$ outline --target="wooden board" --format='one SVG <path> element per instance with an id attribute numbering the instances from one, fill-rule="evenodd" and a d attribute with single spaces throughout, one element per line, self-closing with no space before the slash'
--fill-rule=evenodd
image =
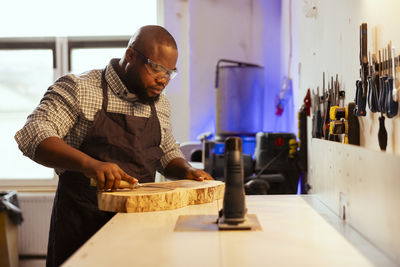
<path id="1" fill-rule="evenodd" d="M 309 183 L 312 189 L 309 193 L 314 194 L 327 206 L 349 224 L 371 241 L 377 247 L 396 260 L 400 265 L 400 234 L 394 234 L 393 229 L 398 229 L 400 218 L 399 208 L 400 204 L 400 181 L 399 177 L 400 169 L 400 155 L 391 154 L 372 150 L 362 147 L 323 140 L 313 138 L 311 144 L 312 148 L 311 161 L 311 172 L 309 176 Z"/>
<path id="2" fill-rule="evenodd" d="M 100 210 L 116 212 L 142 212 L 168 210 L 180 208 L 189 205 L 208 203 L 223 198 L 225 185 L 222 181 L 208 180 L 202 182 L 190 180 L 178 180 L 174 181 L 142 184 L 142 186 L 134 189 L 122 189 L 112 192 L 98 192 L 98 205 Z"/>

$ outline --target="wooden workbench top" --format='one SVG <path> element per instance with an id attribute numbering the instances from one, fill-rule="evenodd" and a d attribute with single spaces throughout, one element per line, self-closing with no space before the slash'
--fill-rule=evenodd
<path id="1" fill-rule="evenodd" d="M 219 231 L 215 230 L 197 231 L 176 231 L 175 227 L 180 215 L 216 215 L 222 204 L 221 200 L 205 204 L 190 206 L 174 210 L 139 213 L 119 213 L 74 254 L 63 266 L 120 266 L 239 266 L 390 266 L 394 266 L 393 262 L 376 249 L 355 231 L 344 223 L 320 202 L 311 196 L 282 195 L 278 196 L 266 195 L 268 196 L 246 196 L 246 202 L 249 214 L 256 214 L 263 230 L 251 231 Z"/>

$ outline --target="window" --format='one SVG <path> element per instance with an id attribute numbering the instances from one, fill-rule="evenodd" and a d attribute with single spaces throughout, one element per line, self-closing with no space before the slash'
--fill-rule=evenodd
<path id="1" fill-rule="evenodd" d="M 124 36 L 118 37 L 116 36 L 111 40 L 108 39 L 104 40 L 98 37 L 87 38 L 69 38 L 68 41 L 68 70 L 74 73 L 78 73 L 89 70 L 89 69 L 104 68 L 108 63 L 111 58 L 118 58 L 122 56 L 129 40 L 130 36 Z"/>
<path id="2" fill-rule="evenodd" d="M 151 24 L 157 24 L 157 4 L 160 0 L 131 0 L 97 1 L 91 0 L 85 1 L 71 0 L 67 2 L 58 0 L 21 0 L 19 1 L 8 1 L 2 8 L 1 25 L 13 25 L 0 28 L 0 95 L 1 99 L 0 112 L 0 160 L 2 168 L 0 175 L 0 185 L 19 185 L 24 184 L 47 185 L 56 183 L 53 169 L 44 167 L 23 156 L 18 148 L 14 138 L 16 131 L 21 129 L 27 117 L 37 105 L 48 87 L 59 77 L 69 72 L 78 73 L 92 69 L 105 67 L 111 58 L 121 57 L 132 33 L 142 25 Z"/>

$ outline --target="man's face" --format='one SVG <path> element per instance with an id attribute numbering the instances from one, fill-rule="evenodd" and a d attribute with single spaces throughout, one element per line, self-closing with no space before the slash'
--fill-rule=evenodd
<path id="1" fill-rule="evenodd" d="M 128 85 L 128 89 L 130 90 L 138 96 L 140 102 L 145 103 L 150 103 L 157 100 L 169 81 L 169 78 L 163 70 L 173 70 L 175 67 L 178 55 L 177 50 L 169 46 L 161 45 L 155 45 L 154 50 L 152 51 L 136 51 L 132 48 L 131 48 L 135 54 L 135 62 L 127 69 L 126 78 Z M 151 64 L 146 64 L 146 58 L 150 59 Z"/>

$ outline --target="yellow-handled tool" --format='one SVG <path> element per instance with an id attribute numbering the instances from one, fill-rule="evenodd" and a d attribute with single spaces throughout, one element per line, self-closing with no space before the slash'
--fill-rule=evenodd
<path id="1" fill-rule="evenodd" d="M 128 182 L 124 180 L 121 180 L 120 182 L 119 189 L 133 189 L 141 186 L 141 184 L 139 183 L 133 184 Z M 97 186 L 97 180 L 93 178 L 90 178 L 90 186 Z"/>

